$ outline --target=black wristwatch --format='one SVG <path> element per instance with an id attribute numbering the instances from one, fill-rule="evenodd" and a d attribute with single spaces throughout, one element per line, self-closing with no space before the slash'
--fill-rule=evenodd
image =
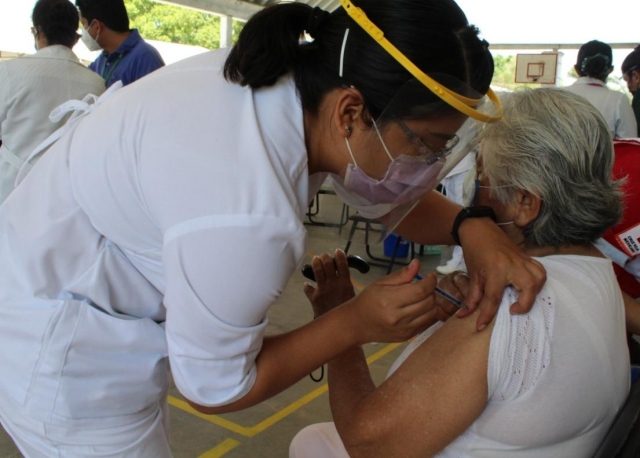
<path id="1" fill-rule="evenodd" d="M 475 218 L 490 217 L 495 223 L 497 220 L 494 211 L 491 207 L 485 206 L 475 206 L 471 207 L 466 207 L 461 210 L 456 217 L 453 224 L 451 235 L 456 243 L 459 247 L 461 244 L 458 232 L 460 226 L 465 219 L 471 218 Z"/>

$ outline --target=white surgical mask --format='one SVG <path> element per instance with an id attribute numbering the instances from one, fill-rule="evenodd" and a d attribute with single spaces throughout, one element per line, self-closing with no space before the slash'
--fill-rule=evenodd
<path id="1" fill-rule="evenodd" d="M 103 48 L 98 44 L 97 40 L 99 37 L 99 32 L 95 39 L 92 37 L 88 31 L 93 23 L 93 21 L 86 30 L 83 26 L 81 38 L 86 47 L 91 51 L 97 51 Z"/>

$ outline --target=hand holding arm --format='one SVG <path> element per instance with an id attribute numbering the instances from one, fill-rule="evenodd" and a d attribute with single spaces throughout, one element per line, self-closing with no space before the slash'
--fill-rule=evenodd
<path id="1" fill-rule="evenodd" d="M 511 306 L 511 313 L 527 313 L 531 308 L 546 279 L 546 272 L 540 263 L 526 255 L 488 218 L 465 220 L 460 229 L 460 236 L 471 281 L 470 290 L 466 300 L 469 311 L 461 312 L 459 316 L 466 316 L 479 307 L 480 311 L 477 322 L 478 331 L 484 329 L 496 314 L 506 286 L 512 285 L 520 294 L 518 301 Z"/>
<path id="2" fill-rule="evenodd" d="M 481 331 L 495 315 L 505 288 L 511 285 L 521 292 L 519 301 L 512 306 L 511 313 L 524 313 L 531 309 L 537 294 L 543 286 L 546 279 L 546 273 L 541 264 L 527 256 L 488 218 L 471 218 L 463 221 L 459 229 L 459 233 L 471 282 L 470 290 L 466 304 L 470 309 L 467 313 L 460 312 L 460 316 L 466 316 L 480 306 L 477 327 Z M 396 232 L 409 240 L 423 244 L 454 244 L 453 239 L 450 234 L 455 218 L 462 208 L 437 192 L 430 192 L 399 225 Z"/>

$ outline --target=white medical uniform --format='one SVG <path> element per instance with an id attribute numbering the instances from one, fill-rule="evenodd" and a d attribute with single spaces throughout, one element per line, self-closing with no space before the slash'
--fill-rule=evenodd
<path id="1" fill-rule="evenodd" d="M 0 138 L 3 144 L 0 148 L 0 203 L 4 201 L 14 188 L 14 182 L 19 169 L 35 147 L 63 124 L 66 118 L 54 123 L 49 120 L 49 113 L 59 105 L 71 99 L 81 99 L 89 94 L 100 95 L 105 89 L 104 80 L 81 63 L 71 49 L 62 45 L 51 45 L 42 49 L 35 54 L 0 63 Z"/>
<path id="2" fill-rule="evenodd" d="M 623 93 L 610 90 L 601 80 L 587 77 L 580 77 L 573 85 L 562 88 L 585 98 L 599 110 L 607 123 L 609 130 L 614 138 L 634 138 L 638 137 L 637 126 L 634 113 L 629 100 Z"/>
<path id="3" fill-rule="evenodd" d="M 38 448 L 31 456 L 47 456 L 55 450 L 66 456 L 108 456 L 169 456 L 162 417 L 169 361 L 176 385 L 187 398 L 201 405 L 218 406 L 239 399 L 250 390 L 256 378 L 255 358 L 260 350 L 269 307 L 285 288 L 287 281 L 305 257 L 306 232 L 302 221 L 311 198 L 327 176 L 320 174 L 309 178 L 301 108 L 292 78 L 282 77 L 274 87 L 255 90 L 226 82 L 221 74 L 227 50 L 199 55 L 163 69 L 116 92 L 61 139 L 42 158 L 0 210 L 0 368 L 0 418 L 21 449 Z"/>
<path id="4" fill-rule="evenodd" d="M 517 300 L 517 294 L 509 287 L 505 292 L 492 330 L 487 369 L 488 401 L 484 410 L 471 426 L 436 456 L 444 458 L 545 457 L 590 457 L 604 437 L 628 394 L 630 382 L 629 357 L 626 341 L 624 305 L 611 263 L 608 259 L 582 256 L 559 255 L 536 258 L 545 268 L 548 278 L 531 311 L 525 315 L 510 315 L 509 306 Z M 305 428 L 292 440 L 290 458 L 349 458 L 333 423 L 323 423 Z M 394 372 L 414 350 L 442 325 L 436 324 L 413 341 L 393 365 L 390 374 Z"/>

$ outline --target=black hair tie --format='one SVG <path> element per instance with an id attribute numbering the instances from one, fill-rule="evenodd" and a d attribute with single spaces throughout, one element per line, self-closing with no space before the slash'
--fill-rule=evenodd
<path id="1" fill-rule="evenodd" d="M 595 62 L 602 61 L 604 65 L 602 72 L 601 70 L 602 75 L 597 75 L 597 77 L 603 77 L 607 75 L 606 69 L 610 66 L 610 61 L 609 57 L 600 53 L 598 53 L 592 56 L 584 58 L 582 62 L 580 67 L 583 74 L 587 74 L 588 70 L 588 67 L 591 62 Z"/>
<path id="2" fill-rule="evenodd" d="M 318 7 L 314 7 L 311 12 L 309 16 L 308 24 L 306 30 L 309 35 L 314 39 L 319 26 L 323 20 L 330 16 L 330 13 Z"/>

